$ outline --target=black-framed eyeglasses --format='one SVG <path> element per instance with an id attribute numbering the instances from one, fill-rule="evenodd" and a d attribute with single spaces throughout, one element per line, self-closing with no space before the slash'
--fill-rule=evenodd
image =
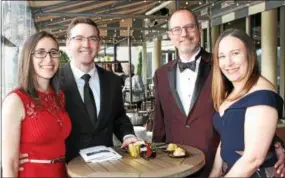
<path id="1" fill-rule="evenodd" d="M 173 35 L 180 35 L 182 32 L 182 28 L 184 28 L 186 32 L 190 32 L 194 31 L 197 26 L 197 24 L 188 24 L 182 27 L 175 27 L 169 30 Z"/>
<path id="2" fill-rule="evenodd" d="M 99 42 L 101 39 L 100 37 L 96 36 L 85 37 L 83 36 L 76 36 L 69 38 L 78 42 L 85 42 L 83 41 L 88 40 L 88 42 L 95 43 Z"/>
<path id="3" fill-rule="evenodd" d="M 42 50 L 37 50 L 39 51 L 35 51 L 31 53 L 35 56 L 33 57 L 40 58 L 44 58 L 48 55 L 47 54 L 51 55 L 49 56 L 53 58 L 57 58 L 61 57 L 61 53 L 62 55 L 61 51 L 57 50 L 51 50 L 47 52 L 48 51 Z"/>

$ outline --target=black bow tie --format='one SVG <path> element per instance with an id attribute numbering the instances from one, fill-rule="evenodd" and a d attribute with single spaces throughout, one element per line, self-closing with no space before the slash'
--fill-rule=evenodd
<path id="1" fill-rule="evenodd" d="M 195 71 L 196 67 L 196 60 L 195 60 L 191 62 L 184 63 L 180 61 L 179 61 L 178 65 L 180 70 L 180 72 L 182 72 L 186 69 L 188 68 L 193 71 Z"/>
<path id="2" fill-rule="evenodd" d="M 194 61 L 189 62 L 185 63 L 181 62 L 181 60 L 179 60 L 178 65 L 178 66 L 180 70 L 180 72 L 182 72 L 186 69 L 188 68 L 194 72 L 195 72 L 196 66 L 196 64 L 197 58 L 198 60 L 201 55 L 201 49 L 200 51 L 196 56 Z"/>

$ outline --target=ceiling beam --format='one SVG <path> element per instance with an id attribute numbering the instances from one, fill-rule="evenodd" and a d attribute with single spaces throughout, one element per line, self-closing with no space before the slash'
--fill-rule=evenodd
<path id="1" fill-rule="evenodd" d="M 100 17 L 112 17 L 129 18 L 137 18 L 146 19 L 144 18 L 153 19 L 168 19 L 168 16 L 161 16 L 149 15 L 145 15 L 127 14 L 100 14 L 92 13 L 94 14 L 86 13 L 76 13 L 58 12 L 44 12 L 40 14 L 37 15 L 40 16 L 51 16 L 68 17 L 76 17 L 80 16 L 93 17 L 95 16 Z"/>
<path id="2" fill-rule="evenodd" d="M 166 31 L 168 30 L 167 28 L 157 27 L 150 27 L 146 28 L 140 27 L 130 27 L 131 30 L 141 30 L 145 31 L 150 30 L 162 31 Z M 41 30 L 66 30 L 67 28 L 60 25 L 53 25 L 51 26 L 50 26 L 40 29 Z M 101 26 L 97 27 L 101 30 L 128 30 L 128 27 L 99 27 Z"/>
<path id="3" fill-rule="evenodd" d="M 120 2 L 115 5 L 118 6 L 114 8 L 110 8 L 111 6 L 110 4 L 98 7 L 91 10 L 83 11 L 84 14 L 88 14 L 86 13 L 92 14 L 96 13 L 100 14 L 102 13 L 106 14 L 119 12 L 123 10 L 134 9 L 138 8 L 142 6 L 141 2 L 134 2 L 126 4 L 124 4 L 121 2 Z M 53 18 L 51 22 L 49 18 L 49 20 L 41 21 L 36 21 L 36 24 L 40 24 L 39 23 L 44 26 L 47 25 L 57 22 L 58 22 L 62 21 L 62 17 L 56 17 L 58 18 Z M 155 3 L 144 3 L 143 1 L 144 5 L 151 5 L 153 6 L 157 4 Z M 65 19 L 69 19 L 69 20 L 73 19 L 73 17 L 69 17 L 69 18 L 64 17 Z M 41 12 L 43 14 L 48 13 L 50 12 Z M 73 13 L 79 13 L 77 12 L 70 12 Z M 110 10 L 105 10 L 108 9 Z"/>
<path id="4" fill-rule="evenodd" d="M 67 10 L 74 9 L 82 7 L 86 7 L 86 5 L 90 5 L 96 3 L 95 1 L 68 1 L 63 3 L 62 3 L 49 6 L 42 7 L 38 8 L 31 8 L 36 11 L 35 15 L 36 15 L 41 12 L 50 11 L 56 11 L 58 9 L 65 8 L 61 10 Z"/>

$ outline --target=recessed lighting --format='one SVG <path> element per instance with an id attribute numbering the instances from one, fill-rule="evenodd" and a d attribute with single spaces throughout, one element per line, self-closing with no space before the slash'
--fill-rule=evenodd
<path id="1" fill-rule="evenodd" d="M 186 5 L 188 5 L 188 2 L 186 2 Z"/>

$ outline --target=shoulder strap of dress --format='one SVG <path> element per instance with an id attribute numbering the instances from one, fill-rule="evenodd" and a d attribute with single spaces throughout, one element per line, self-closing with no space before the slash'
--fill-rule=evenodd
<path id="1" fill-rule="evenodd" d="M 246 96 L 245 96 L 235 103 L 233 104 L 231 108 L 244 108 L 252 106 L 263 105 L 271 106 L 272 107 L 277 109 L 279 117 L 280 118 L 282 117 L 283 105 L 283 99 L 276 93 L 270 90 L 259 90 L 251 93 Z"/>

